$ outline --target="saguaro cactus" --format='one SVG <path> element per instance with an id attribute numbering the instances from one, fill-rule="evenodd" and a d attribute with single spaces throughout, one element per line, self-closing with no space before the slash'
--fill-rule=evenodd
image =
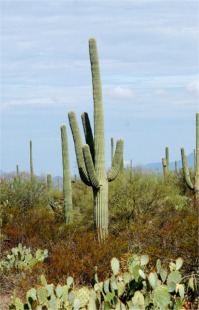
<path id="1" fill-rule="evenodd" d="M 34 177 L 33 163 L 32 148 L 32 142 L 30 139 L 30 177 L 32 181 Z"/>
<path id="2" fill-rule="evenodd" d="M 62 125 L 60 129 L 61 129 L 62 152 L 63 175 L 63 186 L 64 206 L 64 210 L 66 223 L 68 224 L 73 222 L 73 214 L 72 195 L 72 190 L 70 174 L 70 166 L 68 150 L 68 142 L 67 137 L 66 126 Z"/>
<path id="3" fill-rule="evenodd" d="M 167 147 L 165 147 L 165 158 L 162 158 L 162 162 L 163 170 L 164 177 L 166 177 L 168 174 L 170 169 L 169 166 L 169 148 Z"/>
<path id="4" fill-rule="evenodd" d="M 16 165 L 16 175 L 18 178 L 19 174 L 19 167 L 20 166 Z"/>
<path id="5" fill-rule="evenodd" d="M 192 182 L 190 175 L 186 157 L 185 153 L 184 148 L 181 148 L 181 153 L 183 170 L 186 184 L 188 188 L 194 192 L 195 204 L 196 209 L 199 210 L 199 113 L 196 113 L 196 142 L 195 159 L 194 182 Z"/>
<path id="6" fill-rule="evenodd" d="M 108 233 L 108 182 L 112 181 L 116 178 L 121 166 L 123 155 L 123 140 L 121 139 L 117 141 L 116 149 L 112 163 L 112 166 L 108 174 L 106 173 L 105 160 L 105 150 L 104 127 L 104 122 L 102 98 L 102 93 L 97 48 L 95 39 L 91 38 L 89 41 L 89 50 L 91 67 L 93 91 L 94 111 L 94 138 L 87 113 L 82 113 L 82 119 L 86 142 L 87 144 L 83 145 L 79 129 L 74 112 L 69 112 L 69 120 L 73 136 L 79 172 L 83 182 L 89 186 L 92 186 L 94 197 L 94 219 L 95 225 L 98 231 L 98 235 L 100 240 L 104 239 Z"/>
<path id="7" fill-rule="evenodd" d="M 52 176 L 51 174 L 47 174 L 47 190 L 50 191 L 53 189 L 53 185 Z"/>

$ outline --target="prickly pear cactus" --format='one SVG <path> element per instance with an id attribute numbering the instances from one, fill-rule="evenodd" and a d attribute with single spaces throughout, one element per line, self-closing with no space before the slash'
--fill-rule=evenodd
<path id="1" fill-rule="evenodd" d="M 51 310 L 66 309 L 72 309 L 76 310 L 83 309 L 93 310 L 102 309 L 116 309 L 121 310 L 130 309 L 134 310 L 155 309 L 163 310 L 172 309 L 181 310 L 184 302 L 187 298 L 186 293 L 188 288 L 197 293 L 196 281 L 192 275 L 186 286 L 182 283 L 182 277 L 179 271 L 184 261 L 180 258 L 174 261 L 169 264 L 169 270 L 162 267 L 161 261 L 157 259 L 156 268 L 149 272 L 147 265 L 150 258 L 146 255 L 139 256 L 135 254 L 127 260 L 127 272 L 121 273 L 119 260 L 116 258 L 111 259 L 111 268 L 113 273 L 111 277 L 103 282 L 99 282 L 95 267 L 94 275 L 93 288 L 84 287 L 76 289 L 73 278 L 69 276 L 64 286 L 59 285 L 48 284 L 44 276 L 41 276 L 41 286 L 36 288 L 32 288 L 27 292 L 25 305 L 19 298 L 14 297 L 10 309 L 14 310 L 25 309 L 47 309 Z"/>
<path id="2" fill-rule="evenodd" d="M 31 268 L 39 262 L 43 262 L 46 257 L 47 259 L 48 255 L 48 251 L 47 249 L 43 250 L 38 249 L 34 254 L 31 253 L 31 249 L 26 247 L 21 245 L 23 244 L 19 244 L 18 247 L 12 248 L 5 258 L 0 259 L 0 274 L 9 272 L 10 269 L 13 269 L 21 271 L 22 270 L 26 271 L 27 270 L 31 270 Z"/>

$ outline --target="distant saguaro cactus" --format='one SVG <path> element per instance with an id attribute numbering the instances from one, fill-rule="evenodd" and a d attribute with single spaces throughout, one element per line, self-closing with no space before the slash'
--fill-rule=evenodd
<path id="1" fill-rule="evenodd" d="M 32 181 L 34 177 L 33 162 L 32 147 L 32 142 L 30 139 L 30 177 Z"/>
<path id="2" fill-rule="evenodd" d="M 185 154 L 184 148 L 181 148 L 182 165 L 185 179 L 186 184 L 188 188 L 194 192 L 195 206 L 198 211 L 199 209 L 199 113 L 196 113 L 196 144 L 195 157 L 194 182 L 192 182 L 190 175 L 188 166 L 187 162 L 187 158 Z"/>
<path id="3" fill-rule="evenodd" d="M 50 191 L 53 189 L 53 185 L 52 176 L 51 174 L 47 174 L 47 190 Z"/>
<path id="4" fill-rule="evenodd" d="M 83 182 L 89 186 L 92 186 L 94 197 L 94 220 L 98 233 L 99 239 L 102 240 L 108 235 L 108 182 L 113 181 L 117 176 L 120 169 L 123 155 L 123 140 L 121 139 L 117 141 L 116 149 L 112 163 L 112 166 L 107 176 L 105 164 L 105 150 L 104 127 L 104 120 L 102 100 L 102 93 L 97 48 L 95 39 L 91 38 L 89 41 L 89 50 L 91 67 L 93 91 L 94 111 L 94 138 L 87 113 L 82 113 L 82 119 L 85 136 L 87 144 L 83 145 L 75 114 L 74 112 L 69 112 L 69 120 L 74 141 L 77 161 L 80 176 Z"/>
<path id="5" fill-rule="evenodd" d="M 72 190 L 70 174 L 70 166 L 68 150 L 68 142 L 67 137 L 66 126 L 62 125 L 60 129 L 61 129 L 62 152 L 63 175 L 63 187 L 64 205 L 65 219 L 67 224 L 69 224 L 73 222 L 73 214 L 72 195 Z"/>
<path id="6" fill-rule="evenodd" d="M 19 174 L 19 167 L 20 166 L 16 165 L 16 175 L 18 178 Z"/>
<path id="7" fill-rule="evenodd" d="M 162 162 L 163 170 L 164 177 L 166 177 L 168 174 L 170 170 L 169 165 L 169 148 L 167 147 L 165 147 L 165 158 L 162 158 Z"/>

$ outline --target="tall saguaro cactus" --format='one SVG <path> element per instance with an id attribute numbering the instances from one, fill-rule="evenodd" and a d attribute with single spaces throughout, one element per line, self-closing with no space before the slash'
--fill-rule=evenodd
<path id="1" fill-rule="evenodd" d="M 32 148 L 32 142 L 30 139 L 30 177 L 32 181 L 34 177 L 33 163 Z"/>
<path id="2" fill-rule="evenodd" d="M 62 150 L 62 154 L 63 174 L 63 186 L 64 206 L 64 210 L 66 223 L 69 224 L 73 222 L 73 214 L 72 195 L 72 190 L 70 174 L 70 166 L 68 150 L 68 141 L 67 137 L 66 126 L 64 125 L 62 125 L 60 129 L 61 129 L 61 134 Z"/>
<path id="3" fill-rule="evenodd" d="M 112 166 L 108 174 L 106 173 L 105 160 L 105 150 L 104 127 L 104 121 L 101 83 L 97 47 L 95 39 L 91 38 L 89 41 L 89 50 L 91 67 L 93 91 L 94 111 L 94 137 L 93 135 L 89 119 L 87 113 L 82 113 L 82 119 L 85 136 L 86 144 L 83 145 L 75 114 L 74 112 L 69 112 L 69 120 L 73 136 L 79 172 L 83 182 L 89 186 L 92 186 L 94 198 L 94 220 L 98 233 L 99 239 L 102 240 L 108 235 L 108 182 L 113 181 L 117 176 L 120 169 L 123 156 L 123 140 L 121 139 L 117 141 L 116 149 L 112 163 Z"/>
<path id="4" fill-rule="evenodd" d="M 194 182 L 192 182 L 189 172 L 188 164 L 187 163 L 187 159 L 185 153 L 184 148 L 181 148 L 181 153 L 183 170 L 186 184 L 188 188 L 194 192 L 195 204 L 196 209 L 199 210 L 199 113 L 196 113 L 196 141 L 195 160 L 195 165 L 194 174 L 195 174 L 194 178 Z"/>

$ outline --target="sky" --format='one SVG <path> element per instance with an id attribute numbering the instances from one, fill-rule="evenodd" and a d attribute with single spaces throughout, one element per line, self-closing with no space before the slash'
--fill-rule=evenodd
<path id="1" fill-rule="evenodd" d="M 0 76 L 1 92 L 0 96 L 1 134 L 0 169 L 6 172 L 14 171 L 18 165 L 20 171 L 29 171 L 29 141 L 32 140 L 34 172 L 38 175 L 50 173 L 54 176 L 62 174 L 61 136 L 60 125 L 66 124 L 67 129 L 71 174 L 77 173 L 77 167 L 73 141 L 68 119 L 68 111 L 75 111 L 82 132 L 81 113 L 87 111 L 93 126 L 93 110 L 92 85 L 88 45 L 89 38 L 94 37 L 97 42 L 102 84 L 107 168 L 111 166 L 111 137 L 115 141 L 120 138 L 124 138 L 124 160 L 127 165 L 132 160 L 133 166 L 156 162 L 160 162 L 165 155 L 165 147 L 169 147 L 170 161 L 180 160 L 180 148 L 184 147 L 187 155 L 191 153 L 195 147 L 195 116 L 199 109 L 199 5 L 197 0 L 110 0 L 103 1 L 71 0 L 23 0 L 0 0 L 0 40 L 1 60 Z"/>

